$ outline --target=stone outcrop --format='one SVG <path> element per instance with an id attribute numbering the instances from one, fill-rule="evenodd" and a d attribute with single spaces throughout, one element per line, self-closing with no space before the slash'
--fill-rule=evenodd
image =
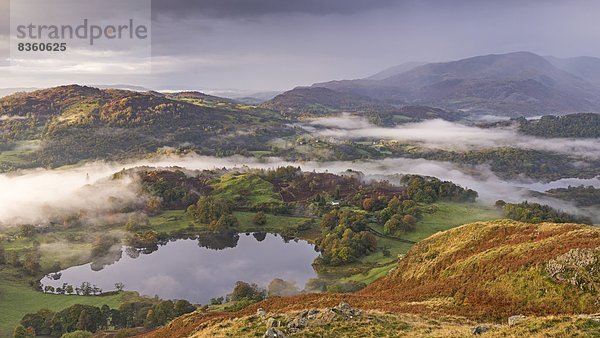
<path id="1" fill-rule="evenodd" d="M 583 291 L 594 292 L 596 293 L 600 291 L 600 247 L 593 249 L 574 249 L 549 261 L 546 266 L 546 272 L 555 279 L 562 282 L 567 282 Z"/>

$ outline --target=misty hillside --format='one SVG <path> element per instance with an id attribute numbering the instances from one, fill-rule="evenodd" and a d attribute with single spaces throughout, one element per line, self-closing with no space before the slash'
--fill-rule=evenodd
<path id="1" fill-rule="evenodd" d="M 317 87 L 298 87 L 277 96 L 271 100 L 262 104 L 261 107 L 281 112 L 285 116 L 293 118 L 300 116 L 322 116 L 333 115 L 343 112 L 353 112 L 359 115 L 370 117 L 371 122 L 381 125 L 394 125 L 401 122 L 407 122 L 438 118 L 450 121 L 458 120 L 463 114 L 432 107 L 419 105 L 407 105 L 399 107 L 364 96 L 348 93 L 342 93 L 327 88 Z"/>
<path id="2" fill-rule="evenodd" d="M 600 138 L 600 114 L 590 113 L 579 113 L 562 116 L 543 116 L 542 118 L 535 120 L 519 119 L 519 131 L 525 134 L 546 138 Z"/>
<path id="3" fill-rule="evenodd" d="M 324 87 L 341 93 L 365 96 L 391 104 L 398 105 L 413 104 L 428 105 L 449 109 L 459 109 L 475 113 L 482 112 L 514 116 L 523 115 L 530 116 L 543 114 L 594 111 L 600 109 L 600 90 L 588 81 L 557 67 L 543 57 L 527 52 L 519 52 L 507 54 L 479 56 L 451 62 L 426 64 L 382 79 L 378 76 L 367 79 L 325 82 L 313 85 L 313 87 Z"/>
<path id="4" fill-rule="evenodd" d="M 373 75 L 367 78 L 371 80 L 382 80 L 390 77 L 396 75 L 409 71 L 419 66 L 425 65 L 427 63 L 414 61 L 410 62 L 403 63 L 399 65 L 388 68 Z"/>
<path id="5" fill-rule="evenodd" d="M 319 87 L 298 87 L 279 95 L 263 104 L 262 107 L 278 111 L 289 114 L 303 113 L 315 115 L 341 111 L 388 111 L 394 109 L 393 107 L 366 96 L 350 93 L 342 93 L 327 88 Z"/>
<path id="6" fill-rule="evenodd" d="M 224 154 L 243 145 L 245 149 L 261 149 L 266 140 L 278 135 L 288 135 L 291 131 L 284 124 L 279 115 L 270 111 L 240 106 L 230 100 L 193 92 L 171 94 L 167 95 L 154 92 L 138 92 L 71 85 L 12 95 L 0 99 L 0 138 L 4 150 L 22 149 L 25 141 L 29 152 L 21 152 L 14 162 L 14 167 L 53 166 L 71 164 L 90 159 L 115 159 L 152 153 L 163 147 L 203 149 L 208 152 Z M 8 167 L 1 170 L 10 170 L 15 168 Z"/>
<path id="7" fill-rule="evenodd" d="M 595 85 L 600 85 L 600 58 L 581 56 L 583 57 L 560 58 L 549 56 L 544 57 L 556 67 L 573 74 Z"/>

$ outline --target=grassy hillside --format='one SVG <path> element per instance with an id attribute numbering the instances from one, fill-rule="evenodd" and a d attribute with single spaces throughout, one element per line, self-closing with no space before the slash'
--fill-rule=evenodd
<path id="1" fill-rule="evenodd" d="M 477 221 L 487 221 L 502 218 L 501 212 L 495 208 L 482 205 L 483 204 L 469 203 L 440 202 L 431 206 L 431 212 L 423 214 L 422 218 L 417 224 L 416 231 L 407 233 L 402 238 L 417 242 L 424 239 L 440 231 L 444 231 L 461 225 L 471 223 Z"/>
<path id="2" fill-rule="evenodd" d="M 598 294 L 600 290 L 600 229 L 579 224 L 530 224 L 505 220 L 477 222 L 436 234 L 417 244 L 400 260 L 396 269 L 388 276 L 353 294 L 309 294 L 286 298 L 271 298 L 236 313 L 198 313 L 177 319 L 169 325 L 149 334 L 151 338 L 211 334 L 222 337 L 229 328 L 235 326 L 238 332 L 264 332 L 265 326 L 254 317 L 249 323 L 242 317 L 251 315 L 260 307 L 273 314 L 283 314 L 290 320 L 289 314 L 300 310 L 331 308 L 343 300 L 360 309 L 370 311 L 366 321 L 361 321 L 365 316 L 356 317 L 355 322 L 343 324 L 337 321 L 319 322 L 298 331 L 281 328 L 292 337 L 308 337 L 327 332 L 365 332 L 365 336 L 395 336 L 399 330 L 410 336 L 411 331 L 434 323 L 426 318 L 409 324 L 400 314 L 411 313 L 418 316 L 436 316 L 436 327 L 414 332 L 413 336 L 464 336 L 471 333 L 466 329 L 477 323 L 471 320 L 495 322 L 489 326 L 491 336 L 510 334 L 529 336 L 592 336 L 599 332 L 598 321 L 589 316 L 573 317 L 574 314 L 591 314 L 599 312 Z M 498 326 L 509 317 L 517 314 L 527 315 L 527 319 L 516 327 Z M 448 323 L 461 323 L 455 331 L 435 331 L 450 327 Z M 395 314 L 394 318 L 383 318 L 379 311 Z M 219 331 L 211 331 L 217 321 Z M 463 319 L 457 320 L 445 315 L 458 316 Z M 554 314 L 560 317 L 537 318 Z M 381 326 L 386 320 L 393 324 Z"/>
<path id="3" fill-rule="evenodd" d="M 254 209 L 259 209 L 271 205 L 273 206 L 282 204 L 281 196 L 276 195 L 273 184 L 267 181 L 255 174 L 245 174 L 231 173 L 221 177 L 218 182 L 213 185 L 213 196 L 235 203 L 236 207 L 246 207 Z"/>
<path id="4" fill-rule="evenodd" d="M 365 311 L 361 315 L 350 320 L 340 315 L 335 315 L 328 309 L 319 309 L 320 313 L 307 321 L 310 325 L 308 329 L 287 333 L 287 337 L 319 337 L 326 338 L 349 337 L 432 337 L 455 338 L 472 336 L 474 327 L 484 327 L 488 329 L 483 336 L 488 337 L 590 337 L 597 337 L 600 333 L 600 324 L 596 317 L 585 317 L 581 318 L 565 316 L 539 317 L 532 317 L 528 318 L 516 326 L 501 325 L 493 323 L 481 323 L 461 317 L 451 316 L 429 316 L 405 314 L 387 314 L 377 311 Z M 193 337 L 234 337 L 239 336 L 241 331 L 245 337 L 261 337 L 267 329 L 268 318 L 274 318 L 284 323 L 294 322 L 289 319 L 301 317 L 303 312 L 294 311 L 283 313 L 268 313 L 263 320 L 254 316 L 247 316 L 237 319 L 224 320 L 220 319 L 210 320 Z M 178 337 L 178 327 L 172 325 L 173 337 Z M 181 330 L 184 335 L 186 330 Z M 285 327 L 279 329 L 285 331 Z"/>
<path id="5" fill-rule="evenodd" d="M 269 101 L 262 104 L 262 107 L 279 111 L 285 114 L 296 115 L 322 115 L 334 113 L 342 111 L 388 111 L 393 110 L 393 107 L 364 96 L 345 94 L 324 88 L 317 88 L 299 87 L 279 95 Z"/>
<path id="6" fill-rule="evenodd" d="M 415 231 L 404 233 L 400 239 L 416 242 L 420 241 L 438 232 L 448 230 L 463 224 L 470 223 L 476 221 L 485 221 L 501 218 L 501 214 L 497 209 L 474 203 L 465 203 L 441 202 L 429 206 L 430 212 L 424 214 L 421 220 L 417 223 Z M 382 277 L 386 276 L 390 270 L 394 269 L 397 265 L 396 257 L 407 253 L 412 246 L 412 244 L 394 239 L 378 236 L 377 239 L 379 250 L 369 255 L 362 259 L 360 264 L 352 264 L 337 270 L 349 270 L 361 268 L 367 271 L 340 279 L 343 281 L 355 281 L 369 284 Z M 383 226 L 373 223 L 369 226 L 380 234 L 384 232 Z M 389 255 L 383 255 L 383 249 L 389 251 Z"/>
<path id="7" fill-rule="evenodd" d="M 28 93 L 20 93 L 0 99 L 0 153 L 0 165 L 4 162 L 3 170 L 35 166 L 56 166 L 76 163 L 82 160 L 99 159 L 118 159 L 152 153 L 163 147 L 183 148 L 213 155 L 224 155 L 250 151 L 271 151 L 270 147 L 264 146 L 269 139 L 293 134 L 293 130 L 285 125 L 280 114 L 252 106 L 240 105 L 226 100 L 197 93 L 181 93 L 167 96 L 156 92 L 135 92 L 111 89 L 103 90 L 75 85 L 52 88 Z M 3 159 L 3 152 L 14 152 L 19 141 L 41 140 L 40 147 L 30 154 L 21 154 L 16 158 Z"/>
<path id="8" fill-rule="evenodd" d="M 373 123 L 388 125 L 437 118 L 449 120 L 456 120 L 462 117 L 461 113 L 446 111 L 442 109 L 425 106 L 413 105 L 398 107 L 389 104 L 366 96 L 332 90 L 320 87 L 298 87 L 285 92 L 262 104 L 261 107 L 281 112 L 283 115 L 291 117 L 323 116 L 335 114 L 342 112 L 354 112 L 367 117 Z"/>
<path id="9" fill-rule="evenodd" d="M 386 278 L 372 285 L 361 293 L 373 295 L 390 295 L 392 299 L 421 302 L 444 299 L 445 304 L 439 307 L 451 313 L 498 318 L 520 312 L 546 315 L 564 313 L 593 313 L 599 311 L 598 296 L 600 289 L 600 276 L 594 273 L 600 266 L 600 229 L 581 225 L 544 223 L 535 225 L 505 220 L 487 222 L 480 222 L 467 225 L 434 235 L 414 246 L 406 257 L 400 261 L 397 269 Z"/>

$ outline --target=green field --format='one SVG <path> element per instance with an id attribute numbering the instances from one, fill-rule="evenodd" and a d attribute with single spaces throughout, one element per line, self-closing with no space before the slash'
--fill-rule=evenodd
<path id="1" fill-rule="evenodd" d="M 84 304 L 88 305 L 101 306 L 105 304 L 113 308 L 117 308 L 126 297 L 136 297 L 130 293 L 124 293 L 105 296 L 89 296 L 59 295 L 47 294 L 37 291 L 26 285 L 21 281 L 17 281 L 15 276 L 11 275 L 11 271 L 3 270 L 0 274 L 0 337 L 12 337 L 12 333 L 15 327 L 23 316 L 28 313 L 32 313 L 44 308 L 55 311 L 60 310 L 75 304 Z"/>
<path id="2" fill-rule="evenodd" d="M 503 217 L 502 213 L 497 209 L 491 206 L 487 206 L 476 203 L 461 203 L 441 202 L 432 205 L 434 213 L 426 213 L 422 215 L 422 219 L 416 224 L 416 231 L 405 234 L 402 238 L 418 242 L 440 231 L 444 231 L 464 224 L 472 223 L 478 221 L 486 221 L 498 219 Z"/>
<path id="3" fill-rule="evenodd" d="M 186 215 L 185 210 L 168 210 L 156 216 L 150 217 L 150 224 L 151 230 L 161 233 L 171 233 L 179 231 L 188 228 L 193 225 L 188 219 Z"/>
<path id="4" fill-rule="evenodd" d="M 8 165 L 18 165 L 23 164 L 26 162 L 20 157 L 23 153 L 20 151 L 7 151 L 0 153 L 0 163 Z"/>
<path id="5" fill-rule="evenodd" d="M 254 212 L 238 212 L 233 213 L 238 220 L 239 226 L 235 230 L 242 232 L 253 232 L 288 233 L 296 229 L 300 225 L 310 220 L 308 218 L 287 216 L 280 215 L 266 214 L 267 222 L 265 225 L 258 225 L 254 224 L 253 219 L 256 213 Z M 152 230 L 162 233 L 173 233 L 188 229 L 199 231 L 203 231 L 202 226 L 192 226 L 186 215 L 185 210 L 171 210 L 166 211 L 159 215 L 150 218 L 150 226 Z M 311 232 L 310 230 L 302 234 L 308 236 Z"/>
<path id="6" fill-rule="evenodd" d="M 371 269 L 363 273 L 356 274 L 351 276 L 339 279 L 342 282 L 346 282 L 350 281 L 361 282 L 367 284 L 369 284 L 382 277 L 386 276 L 388 273 L 390 271 L 397 266 L 397 260 L 395 259 L 390 261 L 386 264 L 382 263 Z"/>
<path id="7" fill-rule="evenodd" d="M 17 167 L 26 164 L 27 160 L 24 159 L 24 155 L 31 153 L 40 147 L 41 141 L 37 140 L 31 140 L 27 141 L 23 141 L 17 142 L 14 150 L 0 152 L 0 165 L 17 166 Z"/>
<path id="8" fill-rule="evenodd" d="M 362 282 L 368 284 L 385 275 L 393 268 L 397 266 L 397 260 L 398 256 L 406 253 L 411 248 L 411 244 L 388 238 L 377 237 L 377 242 L 378 250 L 375 252 L 361 259 L 360 262 L 336 268 L 337 272 L 347 276 L 339 280 L 343 282 L 351 281 Z M 383 249 L 389 250 L 389 255 L 384 255 Z M 363 270 L 348 276 L 354 270 Z M 370 225 L 374 228 L 377 226 Z"/>
<path id="9" fill-rule="evenodd" d="M 481 221 L 494 220 L 502 217 L 501 213 L 495 208 L 473 203 L 462 203 L 440 202 L 430 206 L 432 212 L 423 214 L 416 226 L 416 230 L 402 235 L 401 238 L 417 242 L 422 240 L 440 231 L 444 231 L 461 225 Z M 413 245 L 389 238 L 379 237 L 377 238 L 379 250 L 363 258 L 360 264 L 352 264 L 346 267 L 348 269 L 353 269 L 365 264 L 369 264 L 373 267 L 367 271 L 347 277 L 341 279 L 341 281 L 354 281 L 363 282 L 368 284 L 379 278 L 384 276 L 393 268 L 397 266 L 397 259 L 398 255 L 405 254 Z M 369 226 L 380 233 L 383 233 L 383 226 L 374 223 Z M 389 256 L 384 256 L 382 248 L 389 250 Z"/>
<path id="10" fill-rule="evenodd" d="M 275 194 L 273 185 L 267 181 L 254 174 L 236 174 L 232 173 L 223 175 L 218 182 L 213 185 L 214 189 L 212 196 L 236 203 L 239 207 L 241 205 L 253 208 L 263 205 L 267 205 L 271 204 L 276 205 L 283 203 L 278 195 Z"/>
<path id="11" fill-rule="evenodd" d="M 253 223 L 253 219 L 256 213 L 252 212 L 233 212 L 240 224 L 238 230 L 242 232 L 255 232 L 284 233 L 294 230 L 300 225 L 309 220 L 308 218 L 284 216 L 278 215 L 266 214 L 267 221 L 265 225 L 257 225 Z"/>

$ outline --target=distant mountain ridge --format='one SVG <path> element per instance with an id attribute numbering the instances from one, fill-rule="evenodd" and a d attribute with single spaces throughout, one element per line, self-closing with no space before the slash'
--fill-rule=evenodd
<path id="1" fill-rule="evenodd" d="M 505 54 L 495 54 L 473 57 L 455 61 L 417 65 L 402 65 L 391 68 L 366 79 L 333 81 L 313 84 L 311 88 L 325 88 L 344 95 L 353 95 L 359 97 L 372 99 L 381 103 L 394 106 L 417 105 L 437 107 L 447 110 L 459 110 L 467 112 L 512 116 L 530 116 L 581 112 L 600 111 L 600 88 L 592 82 L 593 78 L 586 78 L 570 72 L 565 69 L 585 69 L 584 63 L 598 72 L 600 80 L 600 60 L 578 59 L 570 61 L 570 68 L 563 64 L 560 68 L 555 65 L 560 63 L 529 52 L 517 52 Z"/>
<path id="2" fill-rule="evenodd" d="M 293 117 L 305 115 L 313 117 L 317 116 L 332 115 L 342 112 L 351 112 L 372 117 L 377 115 L 379 120 L 378 124 L 395 125 L 398 119 L 405 121 L 439 118 L 452 121 L 460 118 L 462 114 L 422 105 L 404 105 L 400 107 L 362 95 L 340 92 L 326 88 L 325 87 L 298 87 L 277 96 L 271 100 L 264 103 L 260 107 L 281 112 L 284 116 Z"/>
<path id="3" fill-rule="evenodd" d="M 262 105 L 265 108 L 271 109 L 285 113 L 287 112 L 324 113 L 331 111 L 344 110 L 352 111 L 359 110 L 387 110 L 393 108 L 384 103 L 369 97 L 351 93 L 342 93 L 328 88 L 312 86 L 314 87 L 298 87 L 277 96 Z"/>
<path id="4" fill-rule="evenodd" d="M 402 64 L 385 69 L 367 78 L 371 80 L 382 80 L 398 74 L 400 74 L 411 70 L 419 66 L 425 65 L 425 62 L 420 62 L 413 61 L 409 62 L 403 63 Z"/>

